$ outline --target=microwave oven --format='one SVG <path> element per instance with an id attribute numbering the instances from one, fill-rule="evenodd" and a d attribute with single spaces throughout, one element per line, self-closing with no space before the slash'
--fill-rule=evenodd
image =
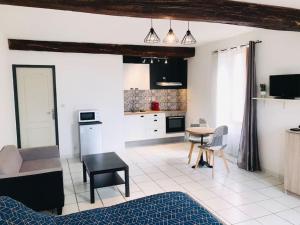
<path id="1" fill-rule="evenodd" d="M 100 112 L 96 110 L 80 110 L 78 114 L 79 114 L 78 117 L 79 115 L 78 121 L 81 122 L 96 122 L 100 121 Z"/>

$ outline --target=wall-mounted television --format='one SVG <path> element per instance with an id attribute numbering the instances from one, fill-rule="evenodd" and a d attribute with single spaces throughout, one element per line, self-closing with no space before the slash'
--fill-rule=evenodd
<path id="1" fill-rule="evenodd" d="M 289 99 L 300 98 L 300 74 L 290 74 L 288 75 L 274 75 L 270 76 L 270 96 L 273 96 L 278 98 Z"/>

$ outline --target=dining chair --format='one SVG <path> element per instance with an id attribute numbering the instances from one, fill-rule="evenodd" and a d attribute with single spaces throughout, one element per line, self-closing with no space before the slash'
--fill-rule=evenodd
<path id="1" fill-rule="evenodd" d="M 191 145 L 188 157 L 188 164 L 190 164 L 195 144 L 201 144 L 201 138 L 193 135 L 189 134 L 188 139 L 189 142 L 191 142 Z M 209 127 L 207 121 L 205 119 L 201 118 L 199 119 L 199 123 L 196 124 L 196 123 L 190 125 L 190 127 Z M 207 143 L 208 141 L 208 139 L 206 138 L 204 138 L 204 143 Z"/>
<path id="2" fill-rule="evenodd" d="M 216 129 L 211 140 L 207 144 L 200 146 L 199 147 L 199 153 L 197 159 L 195 168 L 197 168 L 199 164 L 200 160 L 201 157 L 204 152 L 208 155 L 209 160 L 208 161 L 209 163 L 212 167 L 212 177 L 214 177 L 214 159 L 215 153 L 220 153 L 220 155 L 224 162 L 227 172 L 229 172 L 229 169 L 227 161 L 225 157 L 224 150 L 227 146 L 226 139 L 227 134 L 228 136 L 228 127 L 226 126 L 221 126 L 217 128 Z"/>

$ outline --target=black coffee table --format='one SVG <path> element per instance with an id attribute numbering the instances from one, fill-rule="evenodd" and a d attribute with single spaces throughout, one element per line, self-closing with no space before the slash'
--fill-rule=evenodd
<path id="1" fill-rule="evenodd" d="M 129 183 L 129 167 L 117 154 L 113 152 L 97 154 L 83 156 L 82 160 L 83 166 L 83 181 L 86 182 L 87 180 L 86 174 L 88 174 L 90 178 L 90 199 L 91 203 L 95 203 L 94 189 L 104 187 L 112 186 L 116 185 L 125 184 L 125 196 L 128 197 L 130 196 Z M 124 171 L 125 175 L 125 181 L 118 175 L 117 171 Z"/>

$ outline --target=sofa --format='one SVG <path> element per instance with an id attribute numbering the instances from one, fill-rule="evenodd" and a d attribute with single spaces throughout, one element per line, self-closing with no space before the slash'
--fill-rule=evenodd
<path id="1" fill-rule="evenodd" d="M 180 224 L 193 225 L 199 224 L 202 225 L 221 225 L 222 223 L 213 215 L 202 206 L 185 193 L 177 192 L 167 192 L 130 201 L 109 207 L 93 209 L 63 216 L 53 216 L 35 212 L 14 200 L 8 197 L 0 197 L 0 224 L 7 225 L 23 225 L 27 224 L 34 225 L 96 225 L 107 225 L 109 224 L 120 225 L 124 224 L 129 225 L 147 224 L 166 225 Z"/>
<path id="2" fill-rule="evenodd" d="M 0 196 L 8 196 L 37 211 L 56 209 L 58 214 L 61 214 L 64 203 L 63 170 L 61 165 L 59 150 L 57 146 L 38 147 L 34 148 L 20 149 L 13 145 L 9 145 L 2 148 L 0 152 Z"/>

